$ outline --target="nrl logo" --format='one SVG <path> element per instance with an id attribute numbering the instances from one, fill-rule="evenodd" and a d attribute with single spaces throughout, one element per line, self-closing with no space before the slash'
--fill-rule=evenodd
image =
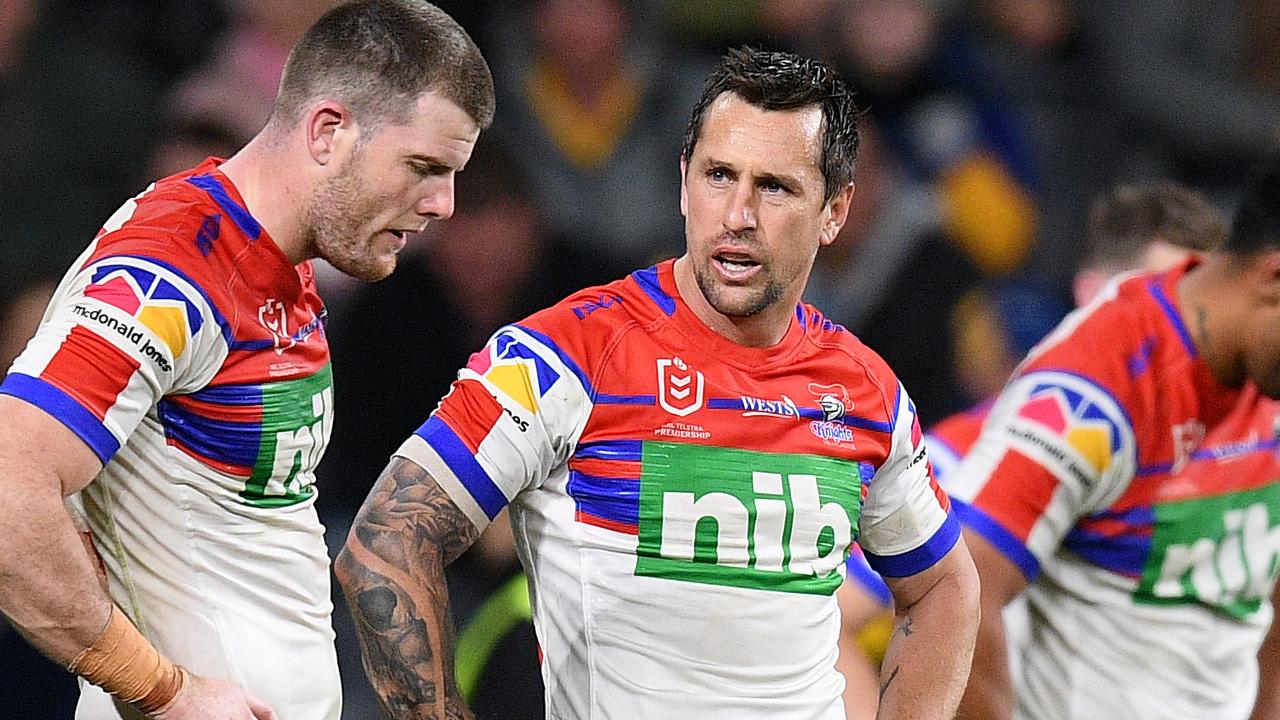
<path id="1" fill-rule="evenodd" d="M 258 310 L 258 317 L 261 325 L 271 333 L 274 343 L 275 352 L 279 355 L 293 346 L 297 343 L 287 331 L 287 313 L 283 303 L 270 297 Z"/>
<path id="2" fill-rule="evenodd" d="M 843 421 L 845 417 L 853 408 L 846 388 L 839 383 L 826 385 L 810 382 L 808 386 L 809 392 L 816 398 L 823 413 L 824 421 L 835 422 Z"/>
<path id="3" fill-rule="evenodd" d="M 682 417 L 687 416 L 701 408 L 703 403 L 704 377 L 701 372 L 690 369 L 681 359 L 677 358 L 657 360 L 658 383 L 659 387 L 658 398 L 660 406 L 669 413 Z"/>

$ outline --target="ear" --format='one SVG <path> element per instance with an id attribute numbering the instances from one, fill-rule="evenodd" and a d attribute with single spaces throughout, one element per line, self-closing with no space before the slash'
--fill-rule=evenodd
<path id="1" fill-rule="evenodd" d="M 855 185 L 851 182 L 841 189 L 826 206 L 827 214 L 820 235 L 820 246 L 826 246 L 834 242 L 847 219 L 851 203 L 855 190 Z"/>
<path id="2" fill-rule="evenodd" d="M 331 100 L 327 100 L 310 107 L 305 116 L 306 145 L 310 155 L 318 165 L 327 165 L 344 156 L 355 144 L 359 131 L 350 112 L 343 104 Z"/>
<path id="3" fill-rule="evenodd" d="M 1255 291 L 1258 299 L 1267 307 L 1274 308 L 1280 307 L 1280 249 L 1262 251 L 1253 261 L 1253 271 Z"/>
<path id="4" fill-rule="evenodd" d="M 680 171 L 680 209 L 682 216 L 687 217 L 688 213 L 688 204 L 686 178 L 687 166 L 687 158 L 682 154 L 679 161 Z"/>

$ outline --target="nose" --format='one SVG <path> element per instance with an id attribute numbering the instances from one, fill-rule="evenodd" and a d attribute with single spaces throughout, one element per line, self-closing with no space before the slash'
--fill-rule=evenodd
<path id="1" fill-rule="evenodd" d="M 756 193 L 751 184 L 743 182 L 736 185 L 727 206 L 723 223 L 726 230 L 730 232 L 740 232 L 757 228 Z"/>
<path id="2" fill-rule="evenodd" d="M 431 182 L 415 205 L 414 210 L 419 216 L 431 219 L 442 220 L 451 217 L 454 211 L 454 175 L 451 173 L 446 176 L 439 177 L 437 182 Z"/>

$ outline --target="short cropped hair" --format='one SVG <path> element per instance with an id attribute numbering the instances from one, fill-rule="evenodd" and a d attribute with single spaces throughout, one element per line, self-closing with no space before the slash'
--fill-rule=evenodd
<path id="1" fill-rule="evenodd" d="M 1222 248 L 1226 252 L 1239 256 L 1250 256 L 1265 251 L 1280 248 L 1280 148 L 1273 148 L 1251 169 L 1244 186 L 1228 237 Z"/>
<path id="2" fill-rule="evenodd" d="M 1136 264 L 1153 241 L 1160 240 L 1185 249 L 1204 252 L 1219 246 L 1227 235 L 1225 218 L 1204 196 L 1174 182 L 1159 182 L 1120 185 L 1094 200 L 1088 218 L 1084 266 L 1126 269 Z"/>
<path id="3" fill-rule="evenodd" d="M 784 52 L 765 51 L 745 46 L 729 50 L 706 79 L 702 94 L 695 106 L 685 134 L 682 155 L 687 160 L 691 158 L 700 136 L 708 107 L 723 93 L 732 92 L 751 105 L 767 110 L 788 110 L 818 105 L 822 108 L 823 132 L 820 165 L 825 183 L 824 201 L 829 202 L 853 180 L 858 146 L 857 119 L 858 114 L 851 91 L 831 67 L 819 61 Z"/>
<path id="4" fill-rule="evenodd" d="M 344 103 L 362 124 L 373 128 L 385 122 L 406 123 L 419 96 L 432 90 L 460 107 L 482 130 L 491 124 L 495 105 L 494 85 L 488 65 L 470 36 L 446 12 L 422 0 L 359 0 L 337 6 L 323 15 L 294 46 L 287 60 L 272 114 L 271 124 L 295 123 L 309 104 L 326 97 Z"/>

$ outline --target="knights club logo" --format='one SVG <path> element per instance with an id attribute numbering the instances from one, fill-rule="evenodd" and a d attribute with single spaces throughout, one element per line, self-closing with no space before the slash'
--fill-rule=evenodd
<path id="1" fill-rule="evenodd" d="M 687 416 L 701 408 L 703 404 L 704 388 L 704 375 L 699 371 L 690 369 L 682 359 L 678 358 L 657 360 L 658 387 L 659 385 L 658 400 L 662 408 L 671 414 L 682 417 Z"/>
<path id="2" fill-rule="evenodd" d="M 261 325 L 271 333 L 274 343 L 275 352 L 279 355 L 294 346 L 296 342 L 287 330 L 287 312 L 283 303 L 273 298 L 269 298 L 258 310 L 258 317 Z"/>
<path id="3" fill-rule="evenodd" d="M 847 415 L 853 411 L 853 404 L 850 400 L 847 389 L 839 383 L 829 384 L 823 384 L 812 382 L 807 386 L 809 391 L 817 401 L 823 413 L 824 421 L 839 422 L 844 420 Z"/>

